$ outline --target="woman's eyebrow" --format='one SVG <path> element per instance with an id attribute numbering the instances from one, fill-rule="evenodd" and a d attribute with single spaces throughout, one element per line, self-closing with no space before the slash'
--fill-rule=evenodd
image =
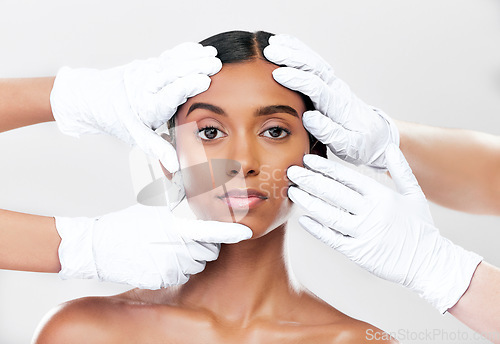
<path id="1" fill-rule="evenodd" d="M 286 113 L 296 117 L 299 118 L 297 111 L 293 108 L 289 106 L 285 105 L 271 105 L 273 106 L 268 106 L 262 107 L 257 110 L 255 114 L 257 116 L 262 116 L 269 115 L 277 113 Z"/>
<path id="2" fill-rule="evenodd" d="M 298 118 L 299 118 L 297 111 L 293 108 L 287 105 L 273 105 L 261 107 L 255 112 L 255 116 L 262 116 L 271 115 L 277 113 L 286 113 Z M 224 110 L 218 106 L 207 103 L 199 102 L 192 104 L 188 110 L 186 117 L 192 112 L 197 109 L 204 109 L 215 113 L 223 116 L 227 116 Z"/>
<path id="3" fill-rule="evenodd" d="M 215 105 L 210 104 L 206 103 L 198 102 L 197 103 L 193 103 L 188 110 L 186 117 L 193 111 L 197 109 L 204 109 L 215 113 L 220 115 L 227 116 L 223 109 Z"/>

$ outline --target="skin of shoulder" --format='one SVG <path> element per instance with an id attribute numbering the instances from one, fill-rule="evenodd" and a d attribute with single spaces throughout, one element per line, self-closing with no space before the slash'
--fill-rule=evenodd
<path id="1" fill-rule="evenodd" d="M 36 344 L 88 343 L 107 344 L 144 341 L 144 332 L 148 333 L 148 339 L 165 340 L 164 333 L 153 334 L 140 324 L 142 318 L 151 321 L 155 306 L 141 298 L 142 300 L 136 298 L 131 292 L 111 297 L 87 297 L 67 302 L 57 307 L 44 318 L 36 332 L 32 342 Z M 382 344 L 393 344 L 398 342 L 382 331 L 364 322 L 352 318 L 331 307 L 324 306 L 323 311 L 316 308 L 318 314 L 323 320 L 330 319 L 326 324 L 298 328 L 282 327 L 276 332 L 276 328 L 267 334 L 271 337 L 284 331 L 296 339 L 300 338 L 309 343 L 312 339 L 316 343 L 369 344 L 373 343 Z M 179 317 L 177 313 L 171 320 Z M 283 335 L 277 337 L 284 339 Z M 160 327 L 152 325 L 156 328 Z"/>
<path id="2" fill-rule="evenodd" d="M 98 344 L 103 343 L 117 343 L 127 337 L 125 326 L 119 326 L 123 317 L 123 312 L 116 312 L 123 308 L 120 301 L 112 298 L 98 297 L 87 297 L 67 302 L 53 309 L 42 321 L 35 333 L 32 343 L 39 344 L 52 343 L 50 344 L 67 343 L 94 343 Z M 115 327 L 117 331 L 109 331 Z"/>
<path id="3" fill-rule="evenodd" d="M 342 343 L 365 344 L 394 344 L 399 343 L 396 339 L 392 337 L 387 333 L 367 323 L 357 320 L 356 319 L 354 324 L 351 323 L 347 330 L 342 331 L 331 343 Z M 336 324 L 336 327 L 341 325 L 343 324 Z"/>
<path id="4" fill-rule="evenodd" d="M 343 313 L 309 291 L 305 291 L 304 296 L 309 302 L 302 301 L 302 310 L 315 315 L 313 319 L 314 323 L 319 324 L 323 321 L 327 321 L 321 328 L 320 332 L 324 333 L 314 341 L 318 343 L 339 343 L 346 344 L 351 343 L 356 344 L 360 344 L 364 343 L 369 344 L 394 344 L 399 342 L 388 334 L 381 330 L 365 322 L 353 318 Z M 310 309 L 306 306 L 309 304 L 312 306 Z"/>
<path id="5" fill-rule="evenodd" d="M 344 344 L 396 344 L 398 341 L 382 330 L 362 321 L 353 318 L 333 308 L 331 313 L 340 313 L 340 316 L 337 314 L 336 319 L 330 323 L 319 327 L 321 335 L 316 338 L 315 343 Z"/>

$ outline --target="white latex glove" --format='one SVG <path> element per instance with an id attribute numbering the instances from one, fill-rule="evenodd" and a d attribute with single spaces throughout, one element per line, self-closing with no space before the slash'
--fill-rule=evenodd
<path id="1" fill-rule="evenodd" d="M 248 227 L 234 223 L 182 219 L 174 217 L 166 207 L 155 207 L 135 205 L 126 209 L 96 218 L 74 218 L 56 217 L 56 227 L 62 240 L 59 249 L 59 257 L 62 268 L 59 274 L 62 279 L 75 278 L 87 278 L 119 283 L 125 283 L 139 288 L 156 289 L 186 283 L 191 275 L 201 272 L 205 267 L 206 261 L 214 261 L 218 256 L 221 243 L 234 243 L 250 238 L 252 233 Z"/>
<path id="2" fill-rule="evenodd" d="M 306 155 L 303 162 L 309 169 L 293 166 L 288 169 L 287 177 L 301 188 L 289 187 L 289 197 L 310 213 L 312 217 L 304 216 L 299 219 L 300 224 L 311 234 L 331 247 L 339 251 L 365 269 L 384 279 L 401 284 L 416 292 L 443 313 L 455 304 L 468 288 L 474 272 L 482 258 L 476 254 L 465 250 L 440 235 L 433 222 L 426 199 L 403 155 L 396 146 L 391 144 L 386 151 L 387 167 L 396 185 L 398 193 L 370 178 L 337 163 L 314 155 Z"/>
<path id="3" fill-rule="evenodd" d="M 210 82 L 209 76 L 218 72 L 222 66 L 221 61 L 215 57 L 217 53 L 215 48 L 193 43 L 184 43 L 163 53 L 160 57 L 131 63 L 123 66 L 101 71 L 94 69 L 71 69 L 64 66 L 57 74 L 50 98 L 53 114 L 59 129 L 64 133 L 77 137 L 85 133 L 106 133 L 130 144 L 139 146 L 145 153 L 161 161 L 170 172 L 178 171 L 178 162 L 174 148 L 153 131 L 171 118 L 179 105 L 183 104 L 187 99 L 208 89 Z"/>
<path id="4" fill-rule="evenodd" d="M 385 169 L 386 165 L 383 153 L 389 143 L 394 143 L 399 146 L 399 132 L 393 121 L 380 110 L 366 104 L 358 98 L 351 91 L 347 84 L 335 76 L 333 68 L 317 54 L 296 38 L 286 35 L 271 36 L 269 40 L 270 45 L 264 49 L 264 54 L 267 59 L 279 65 L 287 65 L 273 71 L 273 76 L 276 81 L 287 88 L 300 92 L 309 97 L 318 111 L 306 112 L 303 116 L 304 127 L 319 140 L 330 148 L 332 152 L 344 160 L 357 165 L 363 164 L 376 168 Z"/>

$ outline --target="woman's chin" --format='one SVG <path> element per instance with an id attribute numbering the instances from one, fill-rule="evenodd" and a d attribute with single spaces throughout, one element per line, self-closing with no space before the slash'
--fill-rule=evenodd
<path id="1" fill-rule="evenodd" d="M 253 234 L 250 240 L 259 238 L 264 236 L 286 222 L 291 212 L 292 204 L 289 200 L 283 201 L 277 206 L 270 207 L 265 204 L 254 209 L 240 209 L 237 207 L 232 207 L 222 203 L 210 201 L 205 198 L 194 200 L 196 199 L 192 198 L 187 200 L 191 209 L 197 218 L 201 220 L 237 223 L 247 226 L 252 230 Z"/>
<path id="2" fill-rule="evenodd" d="M 252 240 L 260 238 L 264 236 L 273 230 L 275 228 L 271 228 L 270 224 L 266 224 L 261 221 L 256 221 L 252 219 L 244 219 L 240 221 L 237 221 L 237 223 L 244 225 L 248 227 L 252 230 L 252 237 L 247 240 Z"/>

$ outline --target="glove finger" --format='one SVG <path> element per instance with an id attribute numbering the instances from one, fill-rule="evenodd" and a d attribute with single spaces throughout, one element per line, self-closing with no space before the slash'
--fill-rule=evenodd
<path id="1" fill-rule="evenodd" d="M 186 275 L 192 275 L 197 274 L 201 272 L 205 269 L 206 265 L 206 261 L 202 260 L 203 261 L 197 261 L 191 262 L 184 267 L 183 270 L 183 274 Z"/>
<path id="2" fill-rule="evenodd" d="M 176 71 L 176 75 L 179 77 L 185 76 L 191 74 L 205 74 L 209 76 L 213 75 L 219 72 L 222 67 L 222 63 L 220 59 L 215 57 L 206 57 L 198 59 L 187 61 L 183 60 L 176 63 L 172 66 Z"/>
<path id="3" fill-rule="evenodd" d="M 205 267 L 205 260 L 197 260 L 192 257 L 191 250 L 195 250 L 195 247 L 200 246 L 193 241 L 181 239 L 180 237 L 174 241 L 169 237 L 166 241 L 156 243 L 149 246 L 149 254 L 153 256 L 153 260 L 156 267 L 155 272 L 157 271 L 161 277 L 163 282 L 166 286 L 183 284 L 189 279 L 189 275 L 195 274 L 201 272 Z"/>
<path id="4" fill-rule="evenodd" d="M 333 69 L 323 58 L 297 39 L 293 37 L 288 38 L 284 40 L 280 37 L 273 37 L 270 38 L 270 45 L 265 48 L 263 52 L 265 57 L 272 62 L 279 65 L 285 65 L 289 67 L 293 67 L 308 72 L 315 74 L 328 84 L 330 84 L 335 78 Z"/>
<path id="5" fill-rule="evenodd" d="M 153 153 L 157 159 L 159 159 L 164 168 L 171 173 L 177 172 L 180 168 L 176 151 L 172 144 L 169 143 L 164 140 L 162 145 L 158 144 L 158 148 L 155 149 Z"/>
<path id="6" fill-rule="evenodd" d="M 185 252 L 185 253 L 176 255 L 178 266 L 177 268 L 171 270 L 169 274 L 165 274 L 164 281 L 169 281 L 169 283 L 177 285 L 180 284 L 184 284 L 183 280 L 187 278 L 191 275 L 196 274 L 204 270 L 206 265 L 206 261 L 202 260 L 196 260 L 191 257 L 189 253 Z M 186 246 L 186 250 L 189 250 L 189 246 L 193 243 L 189 242 L 185 244 Z"/>
<path id="7" fill-rule="evenodd" d="M 289 67 L 281 67 L 276 69 L 272 73 L 274 79 L 280 84 L 292 90 L 302 93 L 310 98 L 316 110 L 317 110 L 329 116 L 336 115 L 332 119 L 338 123 L 341 124 L 345 122 L 344 115 L 347 109 L 347 100 L 344 100 L 345 91 L 341 90 L 333 95 L 329 86 L 320 78 L 317 75 L 297 69 Z"/>
<path id="8" fill-rule="evenodd" d="M 204 46 L 198 43 L 190 42 L 184 42 L 170 49 L 163 52 L 160 56 L 160 60 L 177 59 L 182 59 L 186 60 L 191 59 L 195 59 L 203 57 L 215 57 L 217 54 L 217 50 L 212 46 Z"/>
<path id="9" fill-rule="evenodd" d="M 396 186 L 399 193 L 403 195 L 420 195 L 424 196 L 419 184 L 403 154 L 397 146 L 393 144 L 389 144 L 385 151 L 385 155 L 387 164 L 387 168 Z"/>
<path id="10" fill-rule="evenodd" d="M 288 190 L 288 197 L 294 202 L 310 213 L 315 220 L 330 228 L 334 228 L 344 234 L 353 236 L 355 230 L 354 225 L 354 219 L 355 215 L 352 215 L 335 207 L 316 197 L 315 197 L 300 189 L 292 186 Z"/>
<path id="11" fill-rule="evenodd" d="M 165 123 L 175 114 L 178 107 L 184 103 L 188 98 L 199 94 L 207 90 L 211 81 L 208 76 L 201 74 L 193 74 L 180 78 L 169 84 L 159 91 L 153 94 L 145 94 L 146 98 L 138 101 L 138 105 L 135 110 L 144 124 L 153 129 L 156 129 Z"/>
<path id="12" fill-rule="evenodd" d="M 185 279 L 181 264 L 182 260 L 179 260 L 180 255 L 176 253 L 179 248 L 172 246 L 172 242 L 163 242 L 150 244 L 145 253 L 151 257 L 151 261 L 147 266 L 148 270 L 142 269 L 143 274 L 140 278 L 142 286 L 138 286 L 144 289 L 146 277 L 150 286 L 152 283 L 156 289 L 167 286 L 181 284 L 183 279 Z M 185 243 L 175 243 L 177 244 L 174 246 L 183 247 Z M 192 261 L 191 263 L 198 265 L 196 261 Z M 185 253 L 184 256 L 188 256 Z"/>
<path id="13" fill-rule="evenodd" d="M 295 50 L 304 50 L 309 51 L 313 53 L 313 51 L 304 43 L 296 37 L 288 34 L 277 34 L 275 35 L 270 37 L 269 40 L 269 44 L 272 45 L 277 45 L 286 47 L 291 48 Z"/>
<path id="14" fill-rule="evenodd" d="M 222 67 L 222 62 L 217 57 L 205 57 L 194 60 L 187 61 L 183 60 L 175 61 L 168 61 L 160 72 L 154 77 L 154 85 L 147 88 L 159 90 L 179 78 L 194 74 L 204 74 L 210 76 L 219 72 Z"/>
<path id="15" fill-rule="evenodd" d="M 338 249 L 345 245 L 349 240 L 353 239 L 340 233 L 334 229 L 329 228 L 316 221 L 308 216 L 301 216 L 298 220 L 299 224 L 308 232 L 317 239 L 321 241 L 327 245 L 335 249 Z"/>
<path id="16" fill-rule="evenodd" d="M 355 157 L 350 157 L 353 155 L 350 142 L 355 142 L 358 140 L 354 137 L 357 133 L 344 128 L 340 125 L 318 111 L 308 111 L 304 113 L 302 117 L 304 128 L 320 141 L 329 147 L 331 151 L 342 159 L 350 158 L 355 159 Z"/>
<path id="17" fill-rule="evenodd" d="M 178 227 L 178 231 L 182 233 L 183 237 L 187 237 L 192 240 L 209 243 L 223 243 L 230 244 L 239 242 L 250 238 L 253 234 L 250 228 L 240 224 L 214 221 L 192 220 L 185 220 L 183 224 Z"/>
<path id="18" fill-rule="evenodd" d="M 303 52 L 311 57 L 309 59 L 315 58 L 319 58 L 324 61 L 320 56 L 307 45 L 296 37 L 286 34 L 277 34 L 269 38 L 269 47 L 274 47 L 286 48 L 290 52 Z"/>
<path id="19" fill-rule="evenodd" d="M 316 172 L 297 166 L 290 166 L 287 171 L 287 177 L 296 184 L 303 190 L 310 194 L 322 199 L 335 206 L 342 208 L 351 213 L 356 214 L 358 213 L 360 206 L 363 202 L 363 197 L 357 192 L 336 181 L 320 173 Z"/>
<path id="20" fill-rule="evenodd" d="M 145 153 L 155 159 L 158 159 L 169 172 L 173 173 L 179 170 L 179 165 L 176 150 L 172 145 L 151 129 L 138 120 L 127 124 L 127 129 L 134 140 L 136 145 Z"/>
<path id="21" fill-rule="evenodd" d="M 376 182 L 370 178 L 339 163 L 313 154 L 306 154 L 303 159 L 305 167 L 320 173 L 339 182 L 362 195 L 366 195 L 378 191 Z"/>
<path id="22" fill-rule="evenodd" d="M 315 61 L 315 56 L 312 56 L 309 52 L 275 44 L 271 44 L 264 49 L 264 55 L 267 59 L 276 64 L 280 65 L 284 65 L 302 70 L 308 72 L 310 72 L 321 77 L 318 71 L 319 68 L 314 68 L 314 66 L 318 64 L 318 61 Z"/>
<path id="23" fill-rule="evenodd" d="M 184 77 L 178 78 L 161 89 L 150 90 L 146 92 L 138 92 L 134 90 L 134 86 L 143 82 L 138 76 L 145 77 L 138 72 L 130 70 L 127 75 L 126 88 L 132 110 L 135 111 L 140 120 L 146 125 L 151 128 L 156 129 L 166 122 L 175 114 L 177 107 L 185 102 L 190 97 L 194 96 L 207 90 L 210 84 L 211 80 L 207 75 L 201 74 L 191 74 Z M 116 109 L 116 111 L 131 111 L 120 105 L 124 109 Z M 146 86 L 140 88 L 148 89 Z M 133 123 L 133 119 L 128 120 Z"/>
<path id="24" fill-rule="evenodd" d="M 188 241 L 186 244 L 190 255 L 194 260 L 201 261 L 213 261 L 217 259 L 219 254 L 220 248 L 220 244 L 192 241 Z"/>
<path id="25" fill-rule="evenodd" d="M 178 79 L 167 85 L 153 96 L 151 100 L 155 106 L 155 110 L 152 114 L 158 117 L 158 120 L 165 122 L 171 118 L 175 114 L 177 107 L 185 103 L 187 99 L 206 91 L 209 87 L 211 80 L 207 75 L 199 74 L 192 74 Z"/>

